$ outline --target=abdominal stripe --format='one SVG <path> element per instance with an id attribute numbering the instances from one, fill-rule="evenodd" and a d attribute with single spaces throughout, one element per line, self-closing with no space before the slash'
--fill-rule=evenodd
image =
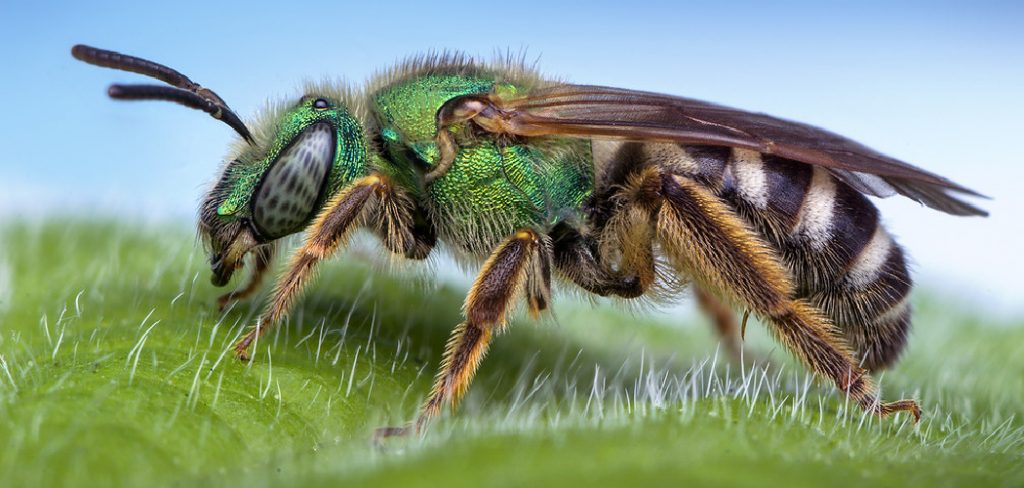
<path id="1" fill-rule="evenodd" d="M 672 168 L 696 167 L 696 172 L 688 176 L 714 190 L 759 235 L 780 254 L 795 283 L 794 298 L 804 299 L 824 312 L 841 331 L 868 369 L 876 369 L 891 364 L 902 350 L 910 325 L 910 309 L 908 297 L 912 283 L 903 251 L 881 225 L 877 209 L 867 197 L 833 176 L 828 169 L 751 151 L 734 149 L 723 151 L 707 146 L 686 146 L 687 163 Z"/>

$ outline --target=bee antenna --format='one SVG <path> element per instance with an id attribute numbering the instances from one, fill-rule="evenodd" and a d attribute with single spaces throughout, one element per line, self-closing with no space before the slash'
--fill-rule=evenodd
<path id="1" fill-rule="evenodd" d="M 142 74 L 164 82 L 173 86 L 167 87 L 156 85 L 111 85 L 108 90 L 108 95 L 112 98 L 123 100 L 163 100 L 178 103 L 190 108 L 201 110 L 226 123 L 248 142 L 253 145 L 254 140 L 250 132 L 242 121 L 215 92 L 196 83 L 183 74 L 169 67 L 141 58 L 79 44 L 72 47 L 71 53 L 74 58 L 92 65 Z"/>
<path id="2" fill-rule="evenodd" d="M 235 130 L 249 143 L 253 143 L 253 139 L 247 128 L 237 115 L 225 106 L 217 103 L 194 92 L 178 88 L 159 85 L 144 84 L 140 85 L 129 85 L 113 84 L 108 89 L 108 96 L 120 100 L 162 100 L 177 103 L 190 108 L 200 110 L 209 114 L 213 117 L 224 122 Z"/>

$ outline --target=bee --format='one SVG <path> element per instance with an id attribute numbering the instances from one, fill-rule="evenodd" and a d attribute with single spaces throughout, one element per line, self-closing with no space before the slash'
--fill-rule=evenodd
<path id="1" fill-rule="evenodd" d="M 847 138 L 813 126 L 682 97 L 607 87 L 568 84 L 547 80 L 523 63 L 508 59 L 486 64 L 461 55 L 425 55 L 384 71 L 360 89 L 322 83 L 308 85 L 302 97 L 272 106 L 249 126 L 215 93 L 163 64 L 77 44 L 71 54 L 86 63 L 150 76 L 168 85 L 110 85 L 108 96 L 123 100 L 166 100 L 204 111 L 233 128 L 239 137 L 219 177 L 200 205 L 198 231 L 209 252 L 213 285 L 224 286 L 249 255 L 253 267 L 249 283 L 219 299 L 220 306 L 252 295 L 268 271 L 280 238 L 302 231 L 307 234 L 275 284 L 264 313 L 234 349 L 239 359 L 247 360 L 254 341 L 281 322 L 310 281 L 316 266 L 346 244 L 353 229 L 369 229 L 392 254 L 414 260 L 424 260 L 440 242 L 462 259 L 482 264 L 464 303 L 464 321 L 453 329 L 432 389 L 415 420 L 404 427 L 379 429 L 381 437 L 416 432 L 464 395 L 492 339 L 506 328 L 510 314 L 524 301 L 530 315 L 537 319 L 551 304 L 552 277 L 596 295 L 636 299 L 674 290 L 673 283 L 693 283 L 702 307 L 712 312 L 723 331 L 732 320 L 726 304 L 755 314 L 796 357 L 866 411 L 882 416 L 901 411 L 920 419 L 920 408 L 913 399 L 881 402 L 869 374 L 894 364 L 906 344 L 912 314 L 908 298 L 912 283 L 904 251 L 881 224 L 878 211 L 867 197 L 904 196 L 951 215 L 987 215 L 962 197 L 982 195 L 942 177 L 887 156 Z"/>

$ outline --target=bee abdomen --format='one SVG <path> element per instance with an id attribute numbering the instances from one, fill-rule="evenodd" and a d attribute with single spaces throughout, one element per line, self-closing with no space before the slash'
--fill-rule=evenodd
<path id="1" fill-rule="evenodd" d="M 792 269 L 795 280 L 804 291 L 819 289 L 834 283 L 841 278 L 870 240 L 878 224 L 878 212 L 866 197 L 835 178 L 825 169 L 753 151 L 733 149 L 722 172 L 719 194 L 746 220 L 779 250 Z"/>
<path id="2" fill-rule="evenodd" d="M 809 300 L 832 318 L 834 324 L 840 328 L 866 368 L 876 370 L 889 366 L 897 359 L 906 342 L 910 324 L 909 294 L 912 283 L 903 251 L 879 224 L 872 238 L 857 257 L 841 279 L 831 286 L 816 290 L 808 296 Z"/>
<path id="3" fill-rule="evenodd" d="M 710 186 L 777 250 L 793 276 L 796 297 L 807 299 L 822 310 L 843 333 L 867 369 L 877 369 L 892 364 L 904 346 L 910 323 L 910 309 L 907 298 L 912 285 L 903 251 L 880 224 L 878 211 L 865 196 L 832 176 L 826 169 L 748 150 L 712 151 L 700 146 L 686 146 L 686 152 L 692 162 L 713 156 L 719 158 L 721 164 L 707 164 L 706 160 L 695 166 L 710 174 L 693 174 Z"/>
<path id="4" fill-rule="evenodd" d="M 832 176 L 827 170 L 815 166 L 810 184 L 788 235 L 776 242 L 796 280 L 798 295 L 820 308 L 842 332 L 865 369 L 876 370 L 891 365 L 904 347 L 910 325 L 910 310 L 908 298 L 912 284 L 903 250 L 892 238 L 880 222 L 878 211 L 867 197 Z"/>

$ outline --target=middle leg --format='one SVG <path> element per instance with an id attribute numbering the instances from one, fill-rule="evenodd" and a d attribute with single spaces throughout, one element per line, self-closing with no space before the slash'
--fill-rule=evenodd
<path id="1" fill-rule="evenodd" d="M 495 333 L 500 332 L 506 324 L 507 318 L 519 297 L 525 295 L 531 315 L 537 315 L 547 307 L 550 296 L 550 274 L 551 252 L 544 237 L 532 230 L 524 229 L 504 241 L 484 264 L 466 299 L 464 307 L 465 321 L 457 326 L 450 337 L 433 387 L 414 424 L 409 427 L 377 429 L 376 438 L 420 432 L 429 421 L 440 413 L 446 404 L 454 408 L 466 391 Z"/>
<path id="2" fill-rule="evenodd" d="M 596 241 L 565 223 L 560 223 L 552 231 L 554 266 L 567 278 L 578 286 L 591 293 L 601 296 L 615 295 L 625 298 L 635 298 L 641 296 L 646 290 L 637 274 L 612 273 L 599 262 L 599 255 Z"/>

